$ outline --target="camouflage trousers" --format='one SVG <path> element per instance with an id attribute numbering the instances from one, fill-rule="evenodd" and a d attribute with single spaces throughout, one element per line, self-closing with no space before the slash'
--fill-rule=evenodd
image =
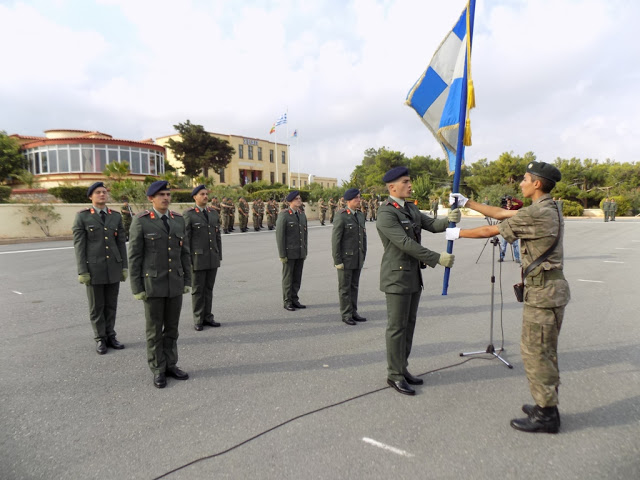
<path id="1" fill-rule="evenodd" d="M 550 407 L 555 406 L 559 403 L 558 396 L 558 387 L 560 383 L 557 352 L 558 339 L 564 316 L 565 307 L 545 308 L 539 308 L 524 304 L 521 344 L 521 354 L 531 394 L 537 405 L 541 407 Z"/>

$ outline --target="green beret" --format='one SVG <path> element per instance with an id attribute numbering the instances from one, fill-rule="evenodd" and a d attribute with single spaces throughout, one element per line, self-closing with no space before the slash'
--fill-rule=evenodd
<path id="1" fill-rule="evenodd" d="M 561 181 L 561 173 L 558 168 L 552 165 L 545 162 L 539 162 L 536 161 L 528 163 L 526 171 L 530 174 L 556 182 Z"/>

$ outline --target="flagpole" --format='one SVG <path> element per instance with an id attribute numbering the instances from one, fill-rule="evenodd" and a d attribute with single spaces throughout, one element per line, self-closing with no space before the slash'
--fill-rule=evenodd
<path id="1" fill-rule="evenodd" d="M 285 113 L 286 117 L 286 127 L 287 149 L 289 157 L 287 160 L 287 179 L 289 188 L 291 188 L 291 174 L 290 170 L 291 166 L 291 158 L 289 134 L 288 110 L 288 106 Z"/>
<path id="2" fill-rule="evenodd" d="M 297 157 L 298 167 L 298 184 L 299 188 L 301 187 L 300 182 L 300 161 L 299 157 Z M 299 140 L 298 138 L 297 129 L 294 131 L 296 135 L 296 156 L 298 152 L 299 154 L 298 149 Z"/>
<path id="3" fill-rule="evenodd" d="M 460 119 L 456 153 L 456 162 L 452 189 L 452 193 L 459 193 L 461 170 L 464 146 L 463 143 L 466 119 L 468 84 L 467 74 L 468 68 L 467 60 L 469 56 L 465 54 L 465 64 L 463 76 L 460 109 L 459 119 Z M 473 41 L 473 33 L 475 6 L 475 0 L 470 0 L 468 5 L 469 13 L 469 40 L 471 46 Z M 442 295 L 447 295 L 449 283 L 450 271 L 450 267 L 445 268 L 443 280 L 443 288 Z M 452 254 L 454 241 L 450 240 L 447 243 L 447 253 Z M 455 227 L 455 223 L 449 222 L 449 228 Z M 457 201 L 449 207 L 457 208 Z"/>
<path id="4" fill-rule="evenodd" d="M 274 140 L 275 138 L 274 145 L 275 151 L 274 158 L 276 170 L 276 183 L 280 182 L 279 175 L 278 163 L 277 148 L 277 127 L 276 125 L 274 133 L 275 135 Z"/>

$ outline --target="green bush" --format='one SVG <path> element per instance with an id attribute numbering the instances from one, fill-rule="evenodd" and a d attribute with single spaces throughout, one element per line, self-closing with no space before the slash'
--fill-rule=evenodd
<path id="1" fill-rule="evenodd" d="M 255 200 L 259 198 L 266 201 L 273 197 L 275 199 L 279 202 L 288 194 L 290 190 L 286 188 L 274 189 L 269 189 L 254 191 L 251 195 L 247 195 L 247 200 L 251 201 Z M 304 192 L 308 194 L 310 192 Z"/>
<path id="2" fill-rule="evenodd" d="M 192 203 L 195 201 L 191 195 L 191 191 L 181 190 L 171 190 L 171 203 Z"/>
<path id="3" fill-rule="evenodd" d="M 584 211 L 583 206 L 578 202 L 566 200 L 563 200 L 563 216 L 582 216 Z"/>
<path id="4" fill-rule="evenodd" d="M 0 186 L 0 203 L 8 203 L 8 201 L 12 191 L 11 187 L 5 186 Z"/>
<path id="5" fill-rule="evenodd" d="M 65 203 L 90 203 L 91 201 L 87 196 L 87 187 L 83 186 L 59 186 L 48 189 L 48 193 L 63 201 Z"/>

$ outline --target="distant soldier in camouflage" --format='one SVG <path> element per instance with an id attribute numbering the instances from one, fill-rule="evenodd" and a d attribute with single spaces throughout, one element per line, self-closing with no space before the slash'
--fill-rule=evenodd
<path id="1" fill-rule="evenodd" d="M 610 201 L 608 197 L 607 196 L 603 202 L 602 207 L 602 208 L 604 215 L 604 222 L 608 222 L 609 221 L 610 209 Z"/>
<path id="2" fill-rule="evenodd" d="M 230 227 L 229 227 L 231 215 L 230 212 L 233 205 L 232 201 L 226 196 L 222 198 L 221 206 L 222 214 L 221 213 L 222 219 L 222 223 L 223 233 L 228 234 L 230 231 Z"/>
<path id="3" fill-rule="evenodd" d="M 289 207 L 289 202 L 285 200 L 287 199 L 285 198 L 284 197 L 281 203 L 280 210 L 281 211 L 283 211 L 288 209 Z"/>
<path id="4" fill-rule="evenodd" d="M 248 222 L 250 210 L 249 204 L 244 197 L 240 197 L 238 201 L 238 205 L 239 227 L 241 232 L 246 232 L 248 229 Z"/>
<path id="5" fill-rule="evenodd" d="M 456 200 L 460 207 L 466 206 L 487 216 L 503 222 L 468 230 L 447 228 L 447 241 L 459 238 L 487 238 L 501 234 L 510 244 L 519 239 L 522 243 L 522 265 L 524 269 L 524 300 L 521 351 L 524 366 L 535 405 L 525 405 L 521 408 L 528 418 L 511 420 L 511 427 L 526 432 L 558 433 L 561 421 L 558 409 L 558 388 L 560 384 L 557 347 L 566 306 L 570 299 L 570 289 L 563 273 L 563 247 L 564 221 L 561 213 L 549 193 L 561 179 L 561 173 L 555 166 L 542 162 L 530 162 L 520 186 L 524 197 L 532 200 L 532 204 L 519 210 L 510 210 L 484 205 L 468 200 L 460 194 L 452 194 L 450 201 Z"/>
<path id="6" fill-rule="evenodd" d="M 268 202 L 266 207 L 267 213 L 268 229 L 272 231 L 275 227 L 276 220 L 278 212 L 278 207 L 276 202 L 274 198 L 270 198 Z"/>
<path id="7" fill-rule="evenodd" d="M 369 218 L 372 222 L 376 220 L 377 209 L 378 207 L 378 202 L 375 196 L 374 196 L 370 199 L 369 204 Z"/>
<path id="8" fill-rule="evenodd" d="M 259 231 L 260 229 L 259 208 L 259 202 L 255 201 L 254 201 L 252 205 L 252 210 L 253 226 L 255 231 Z"/>
<path id="9" fill-rule="evenodd" d="M 265 205 L 263 200 L 259 198 L 258 201 L 258 205 L 259 225 L 259 229 L 263 229 L 263 223 L 265 211 Z"/>
<path id="10" fill-rule="evenodd" d="M 124 197 L 122 200 L 123 204 L 121 208 L 121 214 L 124 228 L 126 236 L 126 240 L 128 240 L 130 227 L 134 214 L 129 204 L 129 201 L 127 197 Z"/>
<path id="11" fill-rule="evenodd" d="M 615 219 L 617 211 L 617 203 L 615 199 L 616 198 L 611 198 L 610 207 L 610 217 L 611 221 L 615 221 Z"/>
<path id="12" fill-rule="evenodd" d="M 434 196 L 432 200 L 431 207 L 431 212 L 434 219 L 438 218 L 437 217 L 438 210 L 439 206 L 439 198 L 436 196 Z"/>
<path id="13" fill-rule="evenodd" d="M 323 198 L 320 198 L 318 202 L 319 214 L 320 221 L 321 225 L 325 226 L 326 214 L 328 207 Z"/>
<path id="14" fill-rule="evenodd" d="M 329 199 L 330 219 L 330 223 L 333 223 L 335 215 L 335 210 L 336 212 L 337 205 L 333 197 L 330 197 Z"/>
<path id="15" fill-rule="evenodd" d="M 228 230 L 231 232 L 235 230 L 234 226 L 235 222 L 235 217 L 236 207 L 234 202 L 233 199 L 229 198 L 230 207 L 229 212 L 229 217 Z"/>
<path id="16" fill-rule="evenodd" d="M 106 204 L 108 192 L 103 182 L 96 182 L 88 188 L 87 196 L 91 199 L 92 206 L 83 209 L 77 213 L 72 228 L 79 283 L 85 284 L 89 307 L 89 317 L 93 330 L 97 353 L 101 355 L 107 353 L 107 347 L 120 350 L 125 346 L 116 339 L 115 325 L 120 282 L 124 282 L 128 276 L 126 240 L 121 214 L 108 208 Z"/>
<path id="17" fill-rule="evenodd" d="M 222 220 L 221 207 L 220 202 L 216 196 L 214 196 L 211 200 L 211 208 L 213 208 L 217 212 L 220 217 L 220 222 L 222 227 Z"/>
<path id="18" fill-rule="evenodd" d="M 341 197 L 338 201 L 337 208 L 340 209 L 346 208 L 346 203 L 343 197 Z"/>

